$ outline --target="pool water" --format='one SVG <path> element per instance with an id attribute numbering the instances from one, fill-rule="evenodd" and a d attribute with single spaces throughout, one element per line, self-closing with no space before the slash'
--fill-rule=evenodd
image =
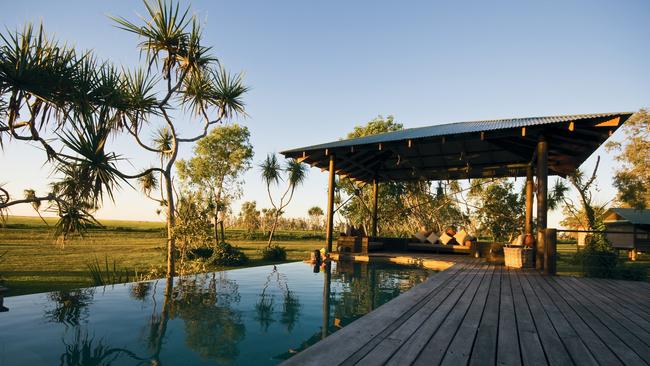
<path id="1" fill-rule="evenodd" d="M 5 298 L 5 305 L 10 310 L 0 313 L 0 365 L 207 365 L 211 364 L 234 365 L 255 365 L 276 364 L 341 328 L 421 282 L 434 272 L 425 269 L 377 263 L 340 262 L 331 264 L 328 268 L 315 268 L 305 263 L 296 263 L 241 269 L 176 278 L 173 284 L 163 280 Z"/>

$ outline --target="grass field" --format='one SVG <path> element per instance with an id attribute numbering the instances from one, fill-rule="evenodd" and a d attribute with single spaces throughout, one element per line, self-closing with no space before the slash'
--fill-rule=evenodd
<path id="1" fill-rule="evenodd" d="M 106 220 L 101 221 L 105 228 L 90 231 L 85 238 L 68 240 L 63 247 L 53 239 L 50 228 L 37 217 L 10 216 L 4 227 L 0 227 L 0 255 L 4 254 L 0 260 L 0 275 L 5 281 L 5 285 L 11 289 L 8 296 L 92 286 L 88 271 L 87 264 L 98 260 L 103 264 L 106 258 L 117 263 L 117 267 L 142 273 L 148 272 L 154 267 L 163 268 L 165 264 L 165 235 L 164 224 L 153 222 Z M 322 235 L 309 232 L 287 232 L 279 231 L 277 243 L 287 248 L 289 261 L 303 260 L 309 256 L 309 251 L 323 247 Z M 261 233 L 252 240 L 244 238 L 244 233 L 240 230 L 226 231 L 226 237 L 231 244 L 238 246 L 251 258 L 249 266 L 271 264 L 261 260 L 258 250 L 266 245 Z M 53 225 L 56 219 L 47 219 L 49 225 Z M 216 270 L 225 268 L 212 267 Z"/>
<path id="2" fill-rule="evenodd" d="M 557 269 L 558 275 L 581 276 L 581 266 L 574 263 L 570 260 L 577 251 L 577 246 L 574 244 L 559 244 L 558 242 L 557 249 L 558 254 Z M 625 265 L 639 268 L 646 273 L 645 281 L 650 281 L 650 256 L 646 253 L 639 255 L 636 261 L 634 262 L 628 260 L 627 255 L 624 251 L 619 251 L 619 257 L 621 261 L 625 261 Z"/>
<path id="3" fill-rule="evenodd" d="M 153 222 L 102 220 L 104 228 L 91 230 L 85 238 L 68 240 L 63 247 L 53 239 L 50 228 L 37 217 L 12 216 L 0 230 L 0 279 L 5 279 L 5 285 L 11 289 L 8 296 L 92 286 L 87 265 L 97 260 L 103 264 L 106 258 L 112 264 L 114 260 L 119 268 L 148 274 L 152 268 L 158 268 L 161 274 L 165 264 L 165 235 L 164 224 Z M 308 257 L 310 251 L 321 248 L 324 244 L 323 233 L 278 231 L 275 242 L 287 248 L 289 261 L 303 260 Z M 227 230 L 226 235 L 229 242 L 243 249 L 250 259 L 248 266 L 271 264 L 261 260 L 258 250 L 266 246 L 265 237 L 262 233 L 258 233 L 251 239 L 241 230 Z M 576 246 L 569 244 L 558 244 L 558 275 L 580 275 L 580 267 L 570 263 L 569 258 L 576 252 Z M 646 254 L 639 257 L 638 261 L 632 265 L 650 269 L 650 256 Z M 47 219 L 49 225 L 53 225 L 56 219 Z M 226 269 L 223 267 L 213 267 L 209 270 Z"/>

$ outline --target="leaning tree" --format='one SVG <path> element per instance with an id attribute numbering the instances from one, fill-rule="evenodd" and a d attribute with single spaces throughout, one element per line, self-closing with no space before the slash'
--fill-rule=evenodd
<path id="1" fill-rule="evenodd" d="M 195 16 L 189 15 L 189 8 L 182 11 L 177 3 L 145 1 L 146 15 L 136 22 L 120 17 L 111 17 L 118 27 L 139 36 L 140 42 L 138 46 L 146 61 L 144 68 L 131 70 L 98 61 L 91 52 L 80 52 L 47 36 L 41 27 L 37 31 L 29 24 L 23 30 L 2 35 L 0 51 L 0 138 L 36 143 L 45 153 L 46 162 L 52 167 L 54 180 L 46 194 L 39 195 L 33 190 L 26 190 L 23 198 L 16 197 L 0 186 L 0 212 L 4 215 L 11 206 L 27 202 L 40 211 L 44 202 L 59 215 L 55 233 L 63 238 L 70 234 L 81 232 L 91 224 L 96 224 L 93 214 L 101 205 L 105 196 L 110 199 L 120 184 L 138 180 L 144 193 L 153 198 L 156 191 L 161 192 L 156 197 L 166 211 L 167 227 L 167 277 L 174 277 L 174 249 L 175 202 L 173 180 L 173 170 L 180 144 L 197 142 L 207 135 L 212 127 L 244 111 L 242 96 L 247 90 L 240 75 L 229 74 L 202 42 L 202 28 Z M 133 173 L 127 173 L 118 163 L 125 158 L 108 149 L 109 137 L 126 133 L 144 150 L 158 155 L 155 166 Z M 194 136 L 184 137 L 178 132 L 181 125 L 191 120 L 201 120 L 201 130 Z M 142 136 L 157 135 L 151 142 Z"/>

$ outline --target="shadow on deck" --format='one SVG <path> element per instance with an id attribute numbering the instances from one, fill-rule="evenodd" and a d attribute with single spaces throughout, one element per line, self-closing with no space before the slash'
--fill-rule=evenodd
<path id="1" fill-rule="evenodd" d="M 544 276 L 533 270 L 515 270 L 467 256 L 425 254 L 373 253 L 369 256 L 353 256 L 355 260 L 382 260 L 399 263 L 419 264 L 442 271 L 426 281 L 288 360 L 283 365 L 440 365 L 548 364 L 555 365 L 587 364 L 591 365 L 650 364 L 650 287 L 649 283 L 566 277 Z"/>

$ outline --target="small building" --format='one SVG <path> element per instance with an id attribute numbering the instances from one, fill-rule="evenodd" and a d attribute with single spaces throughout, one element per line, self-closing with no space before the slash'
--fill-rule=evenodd
<path id="1" fill-rule="evenodd" d="M 604 224 L 606 225 L 607 237 L 614 248 L 628 250 L 630 254 L 631 259 L 636 259 L 636 253 L 641 252 L 650 253 L 650 210 L 640 210 L 632 208 L 610 208 L 605 215 Z"/>

